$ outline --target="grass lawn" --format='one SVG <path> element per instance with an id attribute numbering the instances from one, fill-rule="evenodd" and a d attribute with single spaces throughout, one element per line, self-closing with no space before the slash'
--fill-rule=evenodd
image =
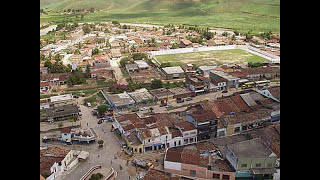
<path id="1" fill-rule="evenodd" d="M 197 66 L 206 65 L 213 65 L 230 64 L 237 63 L 239 64 L 245 62 L 260 62 L 265 61 L 267 60 L 261 57 L 253 54 L 252 54 L 240 49 L 233 49 L 231 50 L 218 50 L 214 51 L 196 52 L 187 53 L 175 54 L 164 55 L 156 56 L 157 60 L 161 63 L 169 63 L 174 66 L 178 66 L 186 64 L 196 64 Z"/>

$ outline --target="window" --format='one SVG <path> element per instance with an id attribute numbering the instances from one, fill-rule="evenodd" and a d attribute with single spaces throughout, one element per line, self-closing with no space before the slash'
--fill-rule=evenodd
<path id="1" fill-rule="evenodd" d="M 193 143 L 193 138 L 190 138 L 190 143 Z"/>
<path id="2" fill-rule="evenodd" d="M 256 164 L 256 167 L 261 167 L 261 163 L 257 163 L 259 164 Z"/>
<path id="3" fill-rule="evenodd" d="M 190 176 L 191 176 L 195 177 L 196 175 L 196 171 L 194 170 L 190 170 Z"/>
<path id="4" fill-rule="evenodd" d="M 242 169 L 243 168 L 246 168 L 247 166 L 247 164 L 241 164 Z"/>
<path id="5" fill-rule="evenodd" d="M 148 143 L 149 142 L 152 140 L 148 139 Z"/>
<path id="6" fill-rule="evenodd" d="M 179 141 L 178 145 L 180 146 L 181 145 L 181 141 Z"/>
<path id="7" fill-rule="evenodd" d="M 234 132 L 240 132 L 240 127 L 236 127 L 234 130 Z"/>
<path id="8" fill-rule="evenodd" d="M 268 163 L 267 166 L 268 168 L 272 167 L 272 163 Z"/>
<path id="9" fill-rule="evenodd" d="M 217 174 L 213 173 L 213 179 L 220 179 L 220 174 Z"/>
<path id="10" fill-rule="evenodd" d="M 176 146 L 176 142 L 174 142 L 174 146 Z"/>
<path id="11" fill-rule="evenodd" d="M 223 175 L 222 178 L 224 180 L 229 180 L 229 175 Z"/>

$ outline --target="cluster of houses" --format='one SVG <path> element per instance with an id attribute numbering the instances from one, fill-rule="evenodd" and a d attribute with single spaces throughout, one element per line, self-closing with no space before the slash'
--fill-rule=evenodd
<path id="1" fill-rule="evenodd" d="M 65 94 L 63 95 L 53 96 L 49 98 L 40 100 L 40 122 L 49 122 L 65 120 L 69 119 L 70 117 L 77 118 L 82 115 L 79 107 L 74 101 L 72 94 Z"/>
<path id="2" fill-rule="evenodd" d="M 47 147 L 41 148 L 40 146 L 40 179 L 46 177 L 46 180 L 52 180 L 61 178 L 62 174 L 68 172 L 80 162 L 84 161 L 88 158 L 89 154 L 89 152 L 83 151 L 71 150 L 59 147 Z"/>
<path id="3" fill-rule="evenodd" d="M 277 129 L 273 128 L 273 138 L 269 138 L 266 134 L 270 134 L 270 127 L 276 127 L 280 128 L 280 87 L 273 87 L 267 89 L 256 91 L 248 90 L 215 100 L 201 103 L 188 107 L 186 111 L 171 113 L 163 113 L 144 116 L 136 114 L 126 114 L 116 117 L 112 126 L 121 136 L 125 142 L 128 149 L 135 153 L 142 153 L 167 149 L 165 153 L 164 167 L 166 171 L 171 173 L 203 178 L 234 179 L 241 176 L 270 177 L 276 172 L 275 167 L 279 150 L 280 140 L 273 142 Z M 208 143 L 222 138 L 231 137 L 246 134 L 245 140 L 232 144 L 228 144 L 224 150 L 220 149 L 215 145 L 205 145 L 205 147 L 209 146 L 213 149 L 199 150 L 199 146 L 204 142 Z"/>
<path id="4" fill-rule="evenodd" d="M 182 68 L 181 66 L 161 68 L 167 80 L 171 80 L 174 79 L 185 82 L 185 86 L 168 89 L 163 88 L 148 90 L 144 88 L 131 92 L 125 92 L 118 94 L 111 94 L 106 91 L 101 91 L 105 98 L 111 106 L 116 109 L 123 109 L 139 105 L 151 104 L 158 102 L 167 102 L 172 100 L 176 100 L 178 101 L 184 98 L 192 97 L 204 93 L 224 90 L 230 88 L 237 88 L 242 86 L 246 83 L 262 79 L 271 79 L 280 77 L 280 66 L 252 68 L 242 68 L 236 65 L 224 65 L 220 66 L 200 66 L 197 70 L 187 66 Z M 131 74 L 137 74 L 141 71 L 146 71 L 147 68 L 151 68 L 144 60 L 134 61 L 134 64 L 126 64 L 126 70 Z"/>

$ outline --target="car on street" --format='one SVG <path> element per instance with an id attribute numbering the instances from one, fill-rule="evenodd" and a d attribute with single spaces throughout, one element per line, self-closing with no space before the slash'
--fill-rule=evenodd
<path id="1" fill-rule="evenodd" d="M 98 115 L 98 110 L 97 109 L 93 109 L 91 112 L 92 115 Z"/>
<path id="2" fill-rule="evenodd" d="M 227 93 L 228 91 L 226 89 L 221 92 L 223 93 Z"/>
<path id="3" fill-rule="evenodd" d="M 177 103 L 183 103 L 184 101 L 184 99 L 181 99 L 177 100 Z"/>
<path id="4" fill-rule="evenodd" d="M 98 118 L 102 118 L 105 117 L 105 114 L 100 115 L 99 113 L 97 116 Z"/>
<path id="5" fill-rule="evenodd" d="M 91 103 L 89 102 L 84 102 L 83 105 L 89 107 L 91 107 Z"/>
<path id="6" fill-rule="evenodd" d="M 113 118 L 109 116 L 106 116 L 102 118 L 102 120 L 113 121 Z"/>
<path id="7" fill-rule="evenodd" d="M 187 99 L 186 97 L 186 101 L 190 101 L 194 99 L 192 97 L 188 97 Z"/>

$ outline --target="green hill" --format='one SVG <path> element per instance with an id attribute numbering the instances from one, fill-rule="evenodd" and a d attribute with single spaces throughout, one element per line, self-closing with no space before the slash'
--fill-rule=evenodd
<path id="1" fill-rule="evenodd" d="M 257 32 L 267 31 L 280 32 L 280 0 L 40 0 L 40 7 L 47 10 L 60 11 L 67 9 L 88 9 L 93 8 L 103 10 L 92 14 L 85 15 L 85 21 L 96 21 L 117 20 L 121 22 L 141 23 L 164 24 L 182 24 L 226 28 L 235 29 L 244 32 L 250 30 Z M 42 16 L 40 20 L 54 20 L 53 16 Z"/>

